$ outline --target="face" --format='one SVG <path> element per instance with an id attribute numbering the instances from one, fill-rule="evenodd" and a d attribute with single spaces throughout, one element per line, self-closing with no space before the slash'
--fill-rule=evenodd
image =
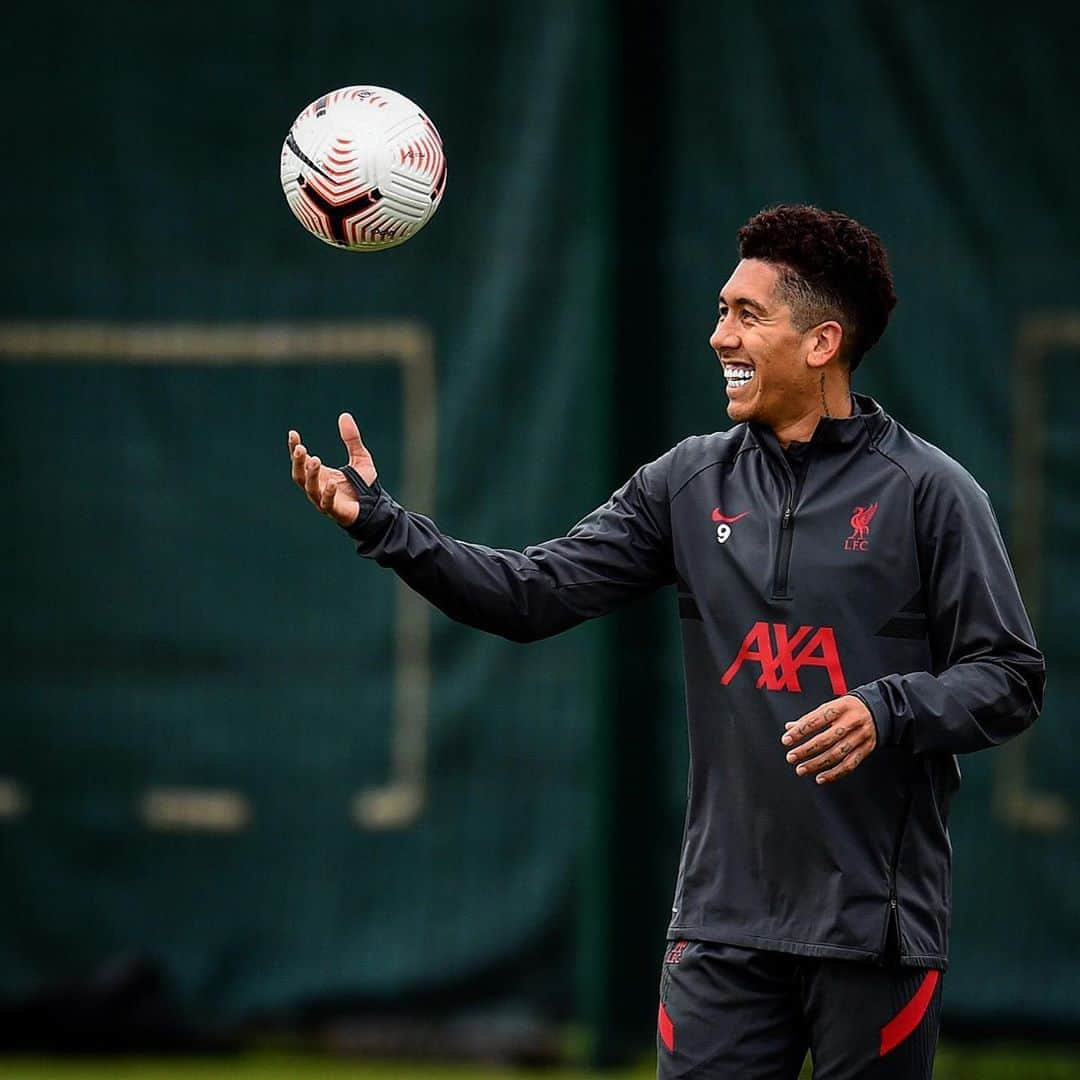
<path id="1" fill-rule="evenodd" d="M 773 263 L 746 258 L 738 264 L 719 296 L 719 318 L 709 342 L 721 363 L 725 378 L 729 417 L 736 422 L 753 421 L 777 428 L 796 419 L 815 407 L 820 392 L 816 367 L 810 366 L 813 330 L 801 334 L 792 324 L 790 306 L 777 295 L 779 271 Z"/>

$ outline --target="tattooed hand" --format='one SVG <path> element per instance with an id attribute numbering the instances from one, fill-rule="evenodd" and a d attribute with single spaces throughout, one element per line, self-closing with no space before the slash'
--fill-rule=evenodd
<path id="1" fill-rule="evenodd" d="M 816 781 L 820 784 L 832 782 L 852 772 L 877 746 L 876 728 L 869 710 L 861 700 L 849 694 L 830 701 L 785 726 L 787 731 L 782 738 L 783 745 L 790 748 L 786 758 L 798 775 L 817 774 Z"/>

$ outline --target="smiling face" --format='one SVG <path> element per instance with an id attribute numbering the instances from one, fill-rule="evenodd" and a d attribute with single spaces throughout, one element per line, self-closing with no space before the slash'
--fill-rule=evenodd
<path id="1" fill-rule="evenodd" d="M 779 431 L 811 415 L 820 417 L 823 390 L 821 380 L 825 364 L 835 355 L 840 339 L 823 351 L 822 329 L 830 336 L 841 332 L 839 324 L 831 322 L 800 332 L 793 323 L 791 308 L 779 293 L 780 267 L 760 259 L 743 259 L 721 291 L 719 301 L 719 319 L 709 341 L 723 368 L 728 399 L 727 415 L 736 422 L 755 421 Z"/>

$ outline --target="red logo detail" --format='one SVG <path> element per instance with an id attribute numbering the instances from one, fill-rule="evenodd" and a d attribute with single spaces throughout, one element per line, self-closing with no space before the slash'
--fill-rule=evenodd
<path id="1" fill-rule="evenodd" d="M 941 973 L 936 969 L 931 969 L 927 973 L 914 996 L 902 1010 L 888 1023 L 881 1030 L 879 1057 L 885 1056 L 915 1031 L 930 1005 Z"/>
<path id="2" fill-rule="evenodd" d="M 686 949 L 689 944 L 688 940 L 679 940 L 672 943 L 665 956 L 665 964 L 671 965 L 675 965 L 679 964 Z"/>
<path id="3" fill-rule="evenodd" d="M 740 520 L 748 515 L 749 511 L 743 512 L 734 516 L 727 516 L 720 512 L 720 508 L 716 507 L 712 512 L 712 520 L 717 523 L 721 523 L 732 524 Z"/>
<path id="4" fill-rule="evenodd" d="M 757 622 L 747 634 L 734 661 L 721 678 L 723 686 L 730 684 L 744 663 L 750 661 L 760 665 L 761 673 L 756 682 L 756 688 L 774 691 L 803 692 L 799 677 L 799 669 L 803 667 L 818 667 L 826 669 L 834 695 L 839 696 L 847 693 L 847 683 L 842 669 L 833 628 L 827 626 L 815 628 L 806 625 L 799 627 L 790 638 L 786 625 Z M 772 638 L 775 634 L 775 651 Z"/>
<path id="5" fill-rule="evenodd" d="M 868 538 L 870 531 L 870 523 L 877 511 L 879 504 L 875 502 L 865 506 L 856 506 L 850 519 L 850 524 L 853 530 L 852 534 L 843 543 L 844 550 L 853 551 L 868 551 Z"/>
<path id="6" fill-rule="evenodd" d="M 669 1053 L 673 1053 L 675 1048 L 675 1035 L 673 1023 L 662 1001 L 658 1010 L 658 1033 L 663 1044 Z"/>

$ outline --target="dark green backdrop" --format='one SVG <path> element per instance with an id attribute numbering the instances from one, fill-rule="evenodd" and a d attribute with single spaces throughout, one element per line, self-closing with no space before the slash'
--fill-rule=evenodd
<path id="1" fill-rule="evenodd" d="M 590 666 L 599 640 L 593 627 L 528 650 L 432 617 L 426 803 L 415 824 L 383 831 L 358 828 L 350 814 L 356 792 L 383 784 L 391 772 L 393 578 L 357 559 L 348 539 L 309 507 L 289 481 L 285 433 L 296 426 L 314 451 L 339 459 L 336 414 L 348 407 L 359 417 L 388 489 L 401 493 L 405 436 L 400 369 L 394 363 L 191 366 L 63 364 L 13 355 L 0 376 L 4 457 L 4 707 L 0 775 L 18 783 L 29 808 L 0 827 L 7 886 L 0 902 L 0 991 L 10 993 L 90 967 L 107 953 L 142 947 L 161 955 L 191 1005 L 231 1017 L 329 995 L 402 995 L 479 976 L 545 945 L 546 981 L 517 973 L 502 985 L 570 1011 L 574 996 L 563 986 L 589 796 Z M 33 48 L 16 61 L 25 76 L 15 128 L 26 176 L 15 183 L 19 215 L 7 224 L 3 314 L 9 320 L 217 326 L 263 322 L 406 322 L 431 335 L 436 367 L 438 428 L 433 512 L 450 532 L 515 547 L 560 531 L 608 493 L 606 367 L 608 224 L 602 211 L 606 150 L 604 44 L 595 10 L 548 3 L 495 14 L 488 5 L 399 6 L 377 33 L 346 5 L 217 5 L 212 30 L 189 7 L 114 3 L 21 22 L 27 42 L 48 32 L 50 83 Z M 323 91 L 355 81 L 401 87 L 435 118 L 448 147 L 451 202 L 409 246 L 378 255 L 347 255 L 306 236 L 286 208 L 277 177 L 279 149 L 296 113 Z M 250 803 L 250 825 L 236 833 L 146 829 L 137 813 L 148 788 L 239 791 Z M 567 147 L 574 147 L 573 185 L 565 174 Z"/>
<path id="2" fill-rule="evenodd" d="M 1080 154 L 1069 131 L 1080 86 L 1061 14 L 1029 4 L 1024 21 L 991 21 L 975 5 L 649 5 L 642 20 L 602 0 L 498 7 L 449 0 L 372 13 L 355 5 L 217 4 L 210 24 L 191 5 L 66 4 L 9 19 L 9 161 L 1 317 L 7 322 L 201 326 L 322 321 L 410 323 L 432 338 L 437 378 L 437 464 L 432 511 L 452 534 L 514 547 L 563 531 L 639 464 L 686 434 L 725 426 L 722 389 L 706 340 L 741 222 L 767 202 L 801 199 L 846 210 L 878 229 L 891 251 L 901 303 L 887 337 L 859 372 L 858 387 L 973 469 L 1011 530 L 1015 351 L 1021 328 L 1038 313 L 1076 308 L 1080 216 L 1070 199 Z M 0 993 L 17 994 L 134 947 L 161 955 L 193 1008 L 232 1017 L 339 993 L 388 999 L 501 971 L 504 1002 L 648 1033 L 654 978 L 681 828 L 686 754 L 676 622 L 667 596 L 618 621 L 523 649 L 432 616 L 425 803 L 416 821 L 396 829 L 366 830 L 350 819 L 351 798 L 392 771 L 394 585 L 306 505 L 287 480 L 284 431 L 295 425 L 316 452 L 336 457 L 336 412 L 356 412 L 389 488 L 400 494 L 409 426 L 395 358 L 357 364 L 315 357 L 277 365 L 104 364 L 87 356 L 49 360 L 8 350 L 0 366 L 4 716 L 0 768 L 9 811 L 0 821 Z M 1078 348 L 1064 341 L 1048 353 L 1042 575 L 1028 580 L 1051 668 L 1046 714 L 1022 748 L 963 762 L 966 784 L 955 804 L 956 902 L 947 1006 L 951 1016 L 1073 1022 L 1080 1016 L 1080 875 L 1071 716 L 1080 700 L 1080 661 L 1071 631 L 1080 504 L 1075 433 Z M 357 81 L 387 85 L 413 96 L 440 126 L 450 163 L 446 198 L 433 223 L 406 246 L 381 255 L 346 255 L 305 236 L 285 207 L 276 177 L 279 146 L 296 112 L 322 91 Z M 153 787 L 242 792 L 251 816 L 238 832 L 160 831 L 142 823 L 139 800 Z"/>

